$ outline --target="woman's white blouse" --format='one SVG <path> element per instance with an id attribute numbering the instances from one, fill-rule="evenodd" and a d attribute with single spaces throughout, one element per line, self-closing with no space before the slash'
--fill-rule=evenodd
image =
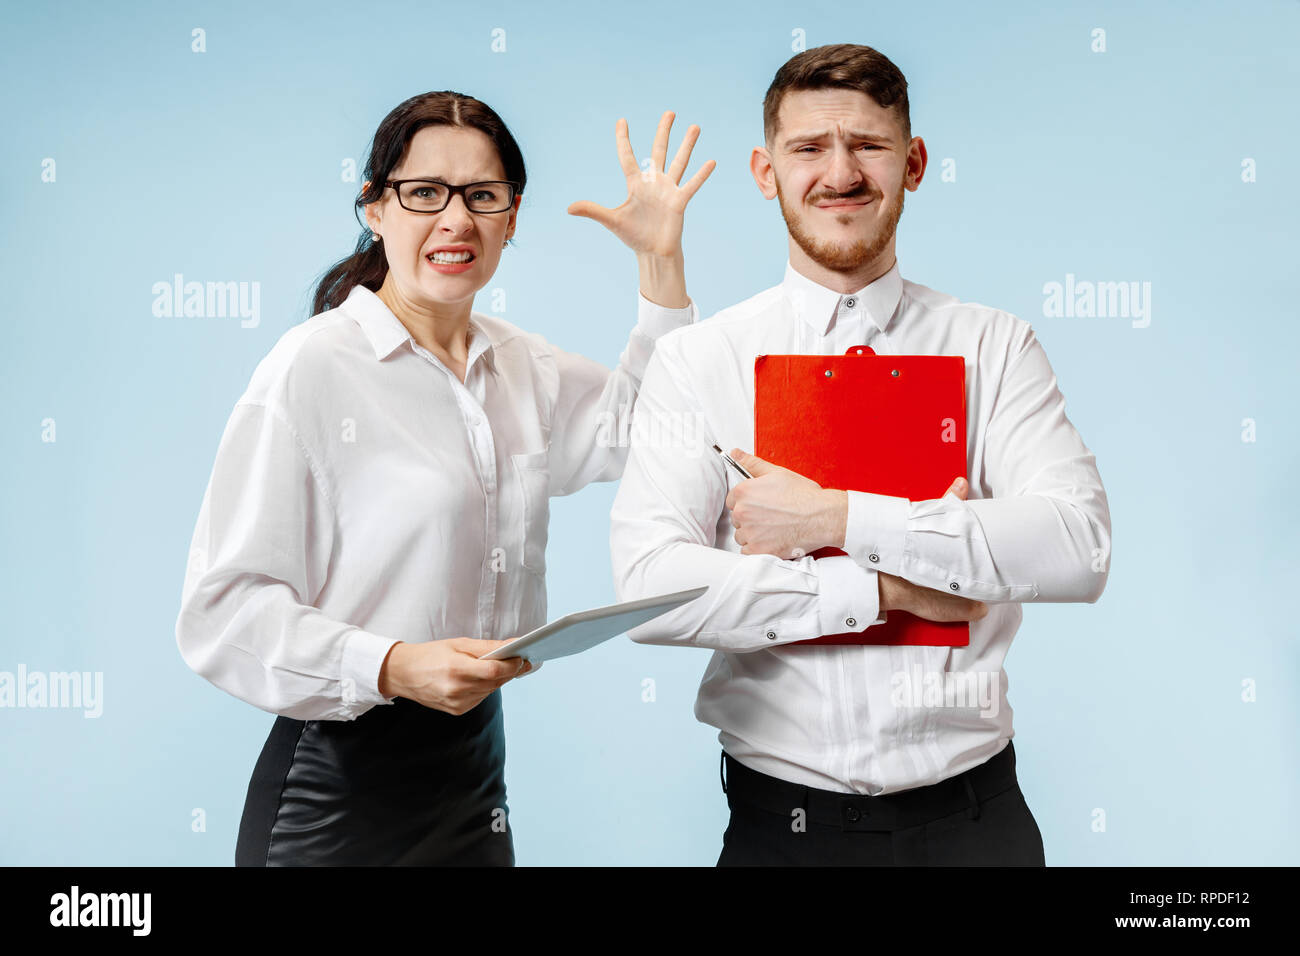
<path id="1" fill-rule="evenodd" d="M 465 382 L 419 344 L 375 293 L 358 285 L 341 305 L 287 330 L 257 367 L 225 426 L 193 536 L 175 635 L 182 655 L 192 669 L 225 691 L 266 711 L 298 719 L 353 719 L 378 704 L 391 704 L 377 688 L 379 669 L 392 644 L 458 637 L 498 639 L 516 636 L 544 623 L 548 498 L 621 477 L 629 449 L 620 439 L 657 337 L 697 318 L 696 308 L 664 309 L 639 296 L 638 322 L 615 370 L 558 348 L 499 317 L 473 312 Z"/>

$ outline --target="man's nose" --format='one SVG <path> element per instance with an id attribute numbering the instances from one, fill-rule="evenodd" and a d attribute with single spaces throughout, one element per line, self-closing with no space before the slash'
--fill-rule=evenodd
<path id="1" fill-rule="evenodd" d="M 849 193 L 859 188 L 863 180 L 861 171 L 858 167 L 854 154 L 842 144 L 838 144 L 831 152 L 829 167 L 823 179 L 826 186 L 841 194 Z"/>

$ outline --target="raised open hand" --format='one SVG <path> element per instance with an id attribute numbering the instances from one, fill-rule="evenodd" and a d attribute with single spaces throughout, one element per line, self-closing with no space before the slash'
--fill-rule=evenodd
<path id="1" fill-rule="evenodd" d="M 629 140 L 627 121 L 621 117 L 616 124 L 616 143 L 619 160 L 628 182 L 628 197 L 620 206 L 610 209 L 587 200 L 575 201 L 567 209 L 570 214 L 593 219 L 607 228 L 638 254 L 666 257 L 680 255 L 685 207 L 716 166 L 715 160 L 708 160 L 683 187 L 678 185 L 687 165 L 700 130 L 695 124 L 690 127 L 670 167 L 664 170 L 670 132 L 675 114 L 668 110 L 661 118 L 652 149 L 650 168 L 642 170 L 639 166 Z"/>

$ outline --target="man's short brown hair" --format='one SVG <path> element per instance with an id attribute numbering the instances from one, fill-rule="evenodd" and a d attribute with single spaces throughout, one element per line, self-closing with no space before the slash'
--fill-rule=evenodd
<path id="1" fill-rule="evenodd" d="M 763 113 L 765 139 L 769 147 L 773 146 L 778 130 L 778 115 L 781 102 L 787 92 L 833 88 L 862 91 L 882 108 L 892 109 L 904 133 L 904 142 L 911 141 L 910 116 L 906 79 L 897 66 L 884 55 L 871 47 L 844 43 L 811 48 L 792 57 L 778 70 L 764 98 Z"/>

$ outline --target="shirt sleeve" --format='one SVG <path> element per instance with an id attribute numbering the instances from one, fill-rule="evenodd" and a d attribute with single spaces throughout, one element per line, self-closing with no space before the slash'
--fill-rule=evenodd
<path id="1" fill-rule="evenodd" d="M 714 546 L 718 523 L 724 513 L 729 479 L 722 460 L 710 447 L 715 441 L 687 376 L 669 343 L 661 343 L 650 361 L 633 416 L 630 456 L 611 511 L 611 550 L 616 596 L 623 601 L 707 585 L 710 589 L 699 598 L 628 632 L 630 638 L 640 643 L 690 645 L 732 652 L 748 652 L 826 635 L 862 630 L 885 619 L 879 610 L 878 574 L 846 556 L 785 560 L 773 555 L 743 555 L 731 537 L 723 546 Z"/>
<path id="2" fill-rule="evenodd" d="M 549 495 L 560 496 L 574 493 L 590 482 L 617 480 L 623 473 L 628 455 L 626 435 L 637 394 L 657 340 L 668 331 L 698 321 L 698 310 L 693 300 L 686 308 L 670 309 L 651 302 L 638 292 L 638 319 L 616 369 L 612 370 L 589 358 L 550 346 L 557 374 L 556 398 L 552 415 L 551 441 L 548 458 L 550 473 Z"/>
<path id="3" fill-rule="evenodd" d="M 986 431 L 983 470 L 992 498 L 963 500 L 954 495 L 917 501 L 850 490 L 844 550 L 859 562 L 918 584 L 986 602 L 1096 602 L 1108 578 L 1111 529 L 1107 498 L 1093 456 L 1065 414 L 1065 402 L 1045 353 L 1028 323 L 1001 379 Z"/>
<path id="4" fill-rule="evenodd" d="M 175 633 L 180 652 L 189 667 L 221 689 L 265 711 L 297 719 L 352 720 L 375 705 L 393 703 L 378 692 L 379 668 L 395 641 L 332 618 L 314 606 L 326 583 L 335 531 L 334 510 L 312 462 L 292 426 L 276 410 L 260 404 L 239 403 L 225 428 L 194 532 Z"/>

